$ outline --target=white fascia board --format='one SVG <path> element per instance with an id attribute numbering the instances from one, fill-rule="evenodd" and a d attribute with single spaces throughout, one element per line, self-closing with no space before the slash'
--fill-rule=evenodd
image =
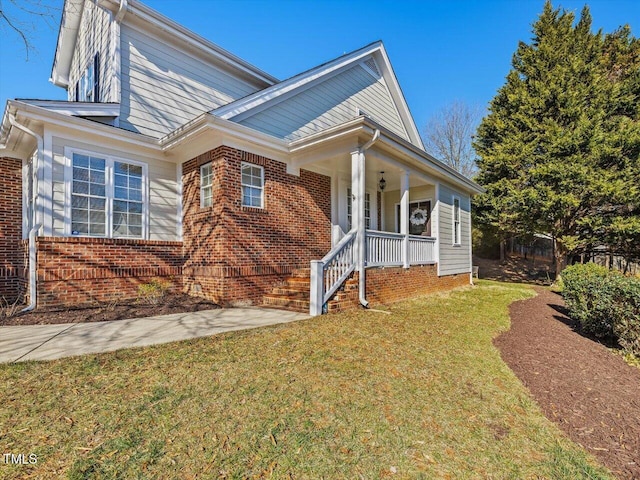
<path id="1" fill-rule="evenodd" d="M 385 49 L 382 43 L 378 51 L 379 58 L 377 58 L 379 67 L 382 67 L 382 74 L 388 87 L 390 93 L 398 109 L 408 134 L 412 142 L 419 147 L 424 150 L 424 145 L 403 93 Z"/>
<path id="2" fill-rule="evenodd" d="M 70 70 L 83 11 L 84 9 L 84 0 L 65 0 L 60 24 L 59 31 L 50 80 L 54 85 L 65 88 L 68 88 Z"/>
<path id="3" fill-rule="evenodd" d="M 171 37 L 182 41 L 211 57 L 230 66 L 252 78 L 268 85 L 272 85 L 278 82 L 279 80 L 242 59 L 225 50 L 217 45 L 184 27 L 142 3 L 136 0 L 128 0 L 127 16 L 123 18 L 126 24 L 129 16 L 133 15 L 148 23 L 157 29 L 166 33 Z M 119 8 L 120 2 L 115 0 L 101 0 L 99 4 L 114 11 Z"/>
<path id="4" fill-rule="evenodd" d="M 278 84 L 272 86 L 212 111 L 211 113 L 219 118 L 228 119 L 233 118 L 243 113 L 256 108 L 264 104 L 291 92 L 303 91 L 303 87 L 309 86 L 321 78 L 356 63 L 361 59 L 371 54 L 382 46 L 380 41 L 373 44 L 312 69 L 305 73 L 293 77 Z"/>
<path id="5" fill-rule="evenodd" d="M 104 103 L 82 102 L 53 101 L 43 100 L 26 100 L 19 100 L 26 104 L 32 105 L 65 115 L 83 117 L 83 116 L 98 117 L 114 117 L 120 114 L 120 103 Z"/>
<path id="6" fill-rule="evenodd" d="M 133 132 L 121 129 L 79 117 L 75 117 L 62 114 L 43 108 L 17 101 L 9 101 L 11 111 L 23 118 L 44 124 L 73 130 L 76 133 L 82 133 L 92 135 L 98 135 L 133 146 L 142 147 L 149 149 L 158 153 L 162 152 L 157 139 Z"/>
<path id="7" fill-rule="evenodd" d="M 221 135 L 226 136 L 262 147 L 274 152 L 280 158 L 289 153 L 287 143 L 283 140 L 278 138 L 228 120 L 221 119 L 208 113 L 204 113 L 159 140 L 159 143 L 164 153 L 180 147 L 185 141 L 191 138 L 195 138 L 199 134 L 208 130 L 212 130 Z"/>

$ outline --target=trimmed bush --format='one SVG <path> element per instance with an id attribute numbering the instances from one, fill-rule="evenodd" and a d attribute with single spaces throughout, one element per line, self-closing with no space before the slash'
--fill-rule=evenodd
<path id="1" fill-rule="evenodd" d="M 564 285 L 563 294 L 571 317 L 579 322 L 584 332 L 598 338 L 616 340 L 625 350 L 636 355 L 640 355 L 640 279 L 624 277 L 620 272 L 610 270 L 591 263 L 581 265 L 574 265 L 565 269 L 562 274 L 562 278 Z"/>
<path id="2" fill-rule="evenodd" d="M 625 278 L 620 294 L 620 302 L 619 313 L 614 322 L 614 332 L 620 345 L 628 352 L 640 358 L 640 278 L 633 277 L 631 278 Z"/>

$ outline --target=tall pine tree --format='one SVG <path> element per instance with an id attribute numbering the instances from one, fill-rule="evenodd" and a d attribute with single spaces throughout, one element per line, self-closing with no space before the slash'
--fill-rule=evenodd
<path id="1" fill-rule="evenodd" d="M 551 234 L 555 240 L 556 273 L 563 269 L 568 254 L 584 252 L 606 240 L 605 232 L 613 233 L 613 217 L 629 217 L 630 207 L 623 213 L 618 207 L 629 200 L 629 171 L 625 163 L 637 163 L 637 155 L 630 146 L 634 142 L 622 139 L 621 126 L 628 127 L 628 134 L 638 131 L 637 113 L 638 101 L 628 92 L 629 62 L 629 37 L 621 33 L 615 38 L 591 32 L 591 16 L 586 6 L 576 24 L 573 13 L 554 9 L 548 0 L 534 26 L 531 43 L 520 42 L 512 61 L 512 68 L 504 85 L 490 104 L 490 114 L 480 123 L 474 146 L 479 156 L 479 181 L 488 191 L 478 201 L 478 221 L 492 227 L 504 238 L 511 235 Z M 612 59 L 606 60 L 606 52 L 617 57 L 623 71 L 617 89 L 611 75 Z M 614 112 L 613 104 L 618 104 L 619 112 Z"/>

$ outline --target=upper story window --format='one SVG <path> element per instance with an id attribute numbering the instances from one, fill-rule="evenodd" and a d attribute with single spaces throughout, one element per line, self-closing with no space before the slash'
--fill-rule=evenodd
<path id="1" fill-rule="evenodd" d="M 85 102 L 100 102 L 99 93 L 100 86 L 99 83 L 100 74 L 99 76 L 100 60 L 99 53 L 96 53 L 76 84 L 75 93 L 75 100 Z"/>
<path id="2" fill-rule="evenodd" d="M 201 188 L 200 193 L 201 203 L 201 207 L 208 207 L 212 206 L 212 183 L 213 177 L 212 170 L 212 166 L 211 162 L 201 166 L 200 171 L 200 186 Z"/>
<path id="3" fill-rule="evenodd" d="M 461 234 L 460 211 L 460 199 L 457 197 L 453 197 L 453 245 L 460 245 L 461 241 Z"/>
<path id="4" fill-rule="evenodd" d="M 242 201 L 242 206 L 263 208 L 264 203 L 263 199 L 264 187 L 264 167 L 248 163 L 242 162 L 241 167 L 241 179 Z"/>
<path id="5" fill-rule="evenodd" d="M 146 232 L 146 195 L 144 186 L 146 182 L 146 165 L 95 154 L 72 152 L 71 157 L 71 166 L 68 177 L 70 193 L 70 203 L 67 216 L 69 225 L 69 234 L 76 236 L 92 236 L 114 238 L 145 238 Z"/>

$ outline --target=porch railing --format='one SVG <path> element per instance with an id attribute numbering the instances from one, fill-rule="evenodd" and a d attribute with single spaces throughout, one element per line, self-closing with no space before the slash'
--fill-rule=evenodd
<path id="1" fill-rule="evenodd" d="M 355 269 L 356 263 L 355 264 L 354 246 L 356 235 L 355 229 L 344 236 L 338 243 L 322 260 L 311 262 L 310 295 L 310 315 L 319 315 L 323 313 L 323 308 L 326 303 L 336 291 Z"/>
<path id="2" fill-rule="evenodd" d="M 397 233 L 367 230 L 366 237 L 366 266 L 400 266 L 404 265 L 404 245 L 405 235 Z M 435 263 L 435 238 L 415 235 L 408 235 L 408 265 L 415 265 Z"/>

